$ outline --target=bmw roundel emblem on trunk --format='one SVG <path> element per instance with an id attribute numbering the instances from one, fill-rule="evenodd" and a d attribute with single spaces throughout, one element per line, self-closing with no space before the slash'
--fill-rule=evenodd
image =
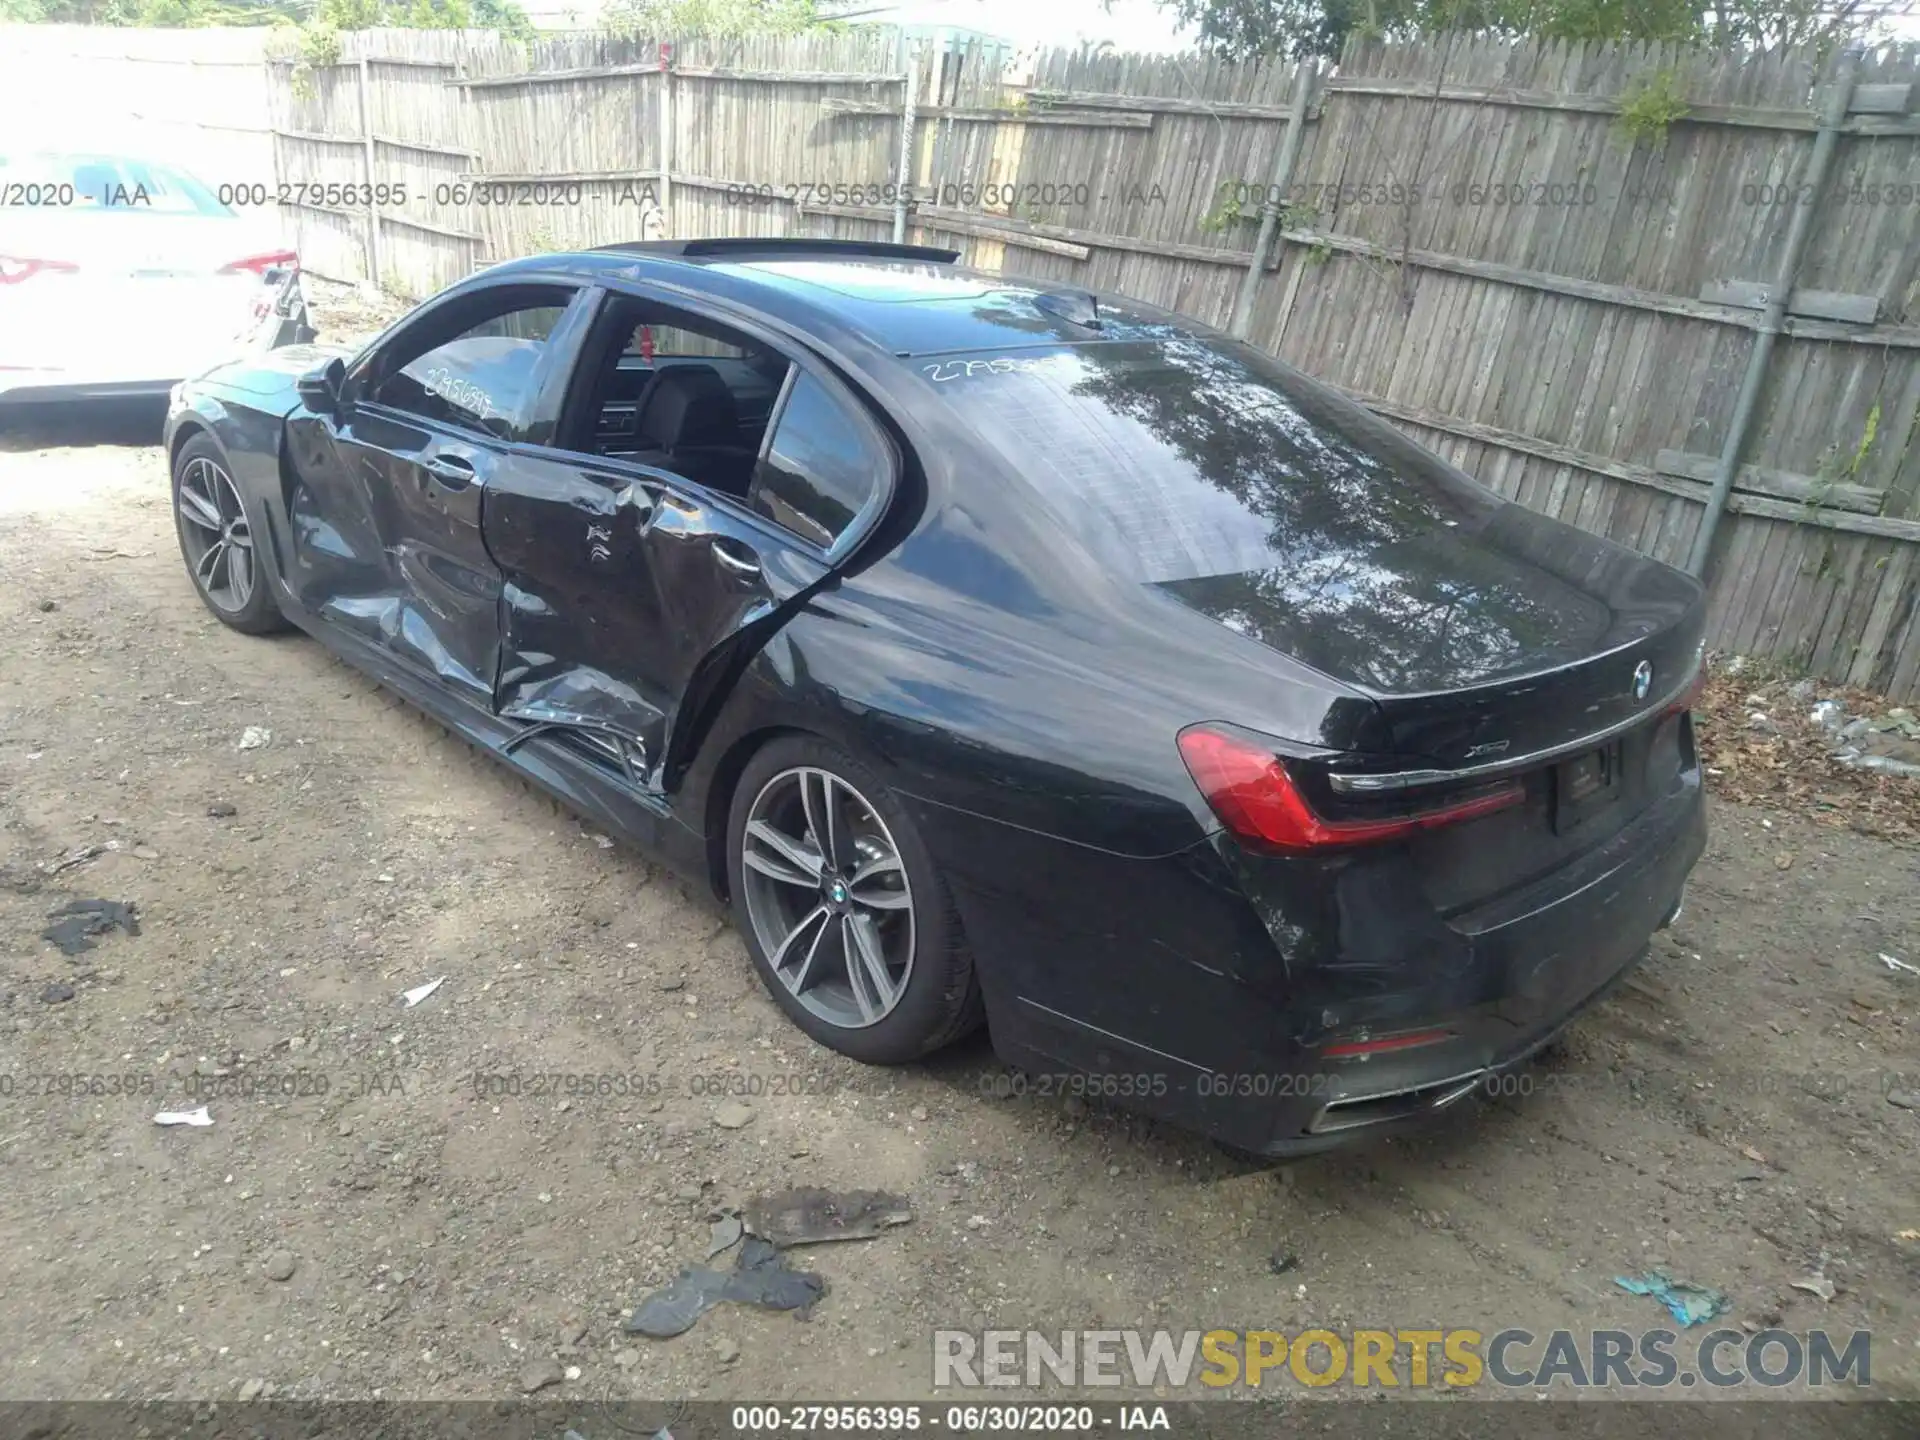
<path id="1" fill-rule="evenodd" d="M 1650 662 L 1643 660 L 1635 668 L 1633 675 L 1633 695 L 1636 700 L 1644 700 L 1650 692 L 1653 676 L 1653 668 Z"/>

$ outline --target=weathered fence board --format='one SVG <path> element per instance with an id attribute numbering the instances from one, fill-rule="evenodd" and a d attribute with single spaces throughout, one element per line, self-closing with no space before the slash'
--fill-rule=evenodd
<path id="1" fill-rule="evenodd" d="M 1226 327 L 1361 399 L 1507 497 L 1680 564 L 1687 561 L 1717 474 L 1733 477 L 1710 565 L 1712 639 L 1911 698 L 1920 682 L 1920 52 L 1909 46 L 1869 54 L 1847 96 L 1831 174 L 1816 194 L 1803 181 L 1834 59 L 1811 49 L 1730 55 L 1658 45 L 1607 46 L 1447 37 L 1415 44 L 1361 42 L 1312 82 L 1288 63 L 905 43 L 894 31 L 857 27 L 794 37 L 735 40 L 553 36 L 523 51 L 486 34 L 379 30 L 347 36 L 341 63 L 308 72 L 286 62 L 254 69 L 271 100 L 256 116 L 198 117 L 272 148 L 272 173 L 219 178 L 375 187 L 370 203 L 298 202 L 301 251 L 314 270 L 423 295 L 505 255 L 659 234 L 823 234 L 940 240 L 984 268 L 1129 293 Z M 1793 216 L 1811 209 L 1812 224 L 1736 468 L 1722 458 Z M 1664 130 L 1627 130 L 1632 97 L 1656 81 L 1687 104 Z M 1289 167 L 1282 150 L 1299 98 L 1299 137 Z"/>

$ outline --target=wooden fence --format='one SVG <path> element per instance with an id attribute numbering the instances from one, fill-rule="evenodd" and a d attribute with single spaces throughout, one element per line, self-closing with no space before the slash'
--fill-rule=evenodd
<path id="1" fill-rule="evenodd" d="M 338 65 L 270 67 L 276 174 L 313 270 L 421 295 L 511 254 L 659 234 L 827 234 L 949 242 L 980 267 L 1129 293 L 1232 329 L 1354 395 L 1507 496 L 1681 565 L 1692 561 L 1705 514 L 1725 512 L 1709 552 L 1713 643 L 1910 698 L 1920 684 L 1920 50 L 1732 55 L 1650 46 L 1565 46 L 1447 37 L 1417 45 L 1358 44 L 1324 70 L 1178 56 L 1014 52 L 980 44 L 906 46 L 894 32 L 857 29 L 784 39 L 659 42 L 575 34 L 519 50 L 489 35 L 386 31 L 351 35 Z"/>

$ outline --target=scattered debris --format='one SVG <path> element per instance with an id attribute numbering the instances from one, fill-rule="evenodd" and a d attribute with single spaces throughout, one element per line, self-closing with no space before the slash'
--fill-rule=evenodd
<path id="1" fill-rule="evenodd" d="M 1909 1228 L 1896 1232 L 1894 1239 L 1904 1241 L 1920 1241 L 1920 1228 Z"/>
<path id="2" fill-rule="evenodd" d="M 522 1393 L 531 1394 L 548 1387 L 559 1384 L 565 1379 L 565 1373 L 557 1361 L 551 1358 L 532 1360 L 522 1367 L 519 1376 L 519 1387 Z"/>
<path id="3" fill-rule="evenodd" d="M 236 749 L 246 751 L 265 747 L 271 744 L 272 732 L 268 728 L 256 726 L 246 726 L 239 738 Z"/>
<path id="4" fill-rule="evenodd" d="M 84 845 L 65 852 L 52 861 L 39 866 L 41 874 L 50 877 L 84 864 L 104 853 L 118 850 L 121 844 L 117 839 L 104 842 Z"/>
<path id="5" fill-rule="evenodd" d="M 1695 717 L 1702 758 L 1716 795 L 1739 802 L 1790 809 L 1818 823 L 1899 840 L 1920 837 L 1920 753 L 1920 723 L 1885 697 L 1850 687 L 1802 682 L 1737 680 L 1745 666 L 1741 657 L 1715 657 Z M 1767 728 L 1752 728 L 1749 717 L 1757 710 L 1770 718 Z"/>
<path id="6" fill-rule="evenodd" d="M 431 981 L 404 991 L 402 997 L 407 1008 L 415 1007 L 434 993 L 449 978 L 443 975 Z"/>
<path id="7" fill-rule="evenodd" d="M 210 818 L 230 818 L 237 815 L 237 807 L 230 802 L 222 801 L 216 801 L 208 806 L 207 813 Z"/>
<path id="8" fill-rule="evenodd" d="M 688 1267 L 672 1283 L 641 1301 L 625 1324 L 625 1331 L 664 1339 L 686 1333 L 707 1310 L 726 1300 L 770 1309 L 798 1311 L 803 1319 L 828 1290 L 825 1279 L 817 1274 L 792 1270 L 776 1247 L 752 1235 L 742 1243 L 733 1271 Z"/>
<path id="9" fill-rule="evenodd" d="M 50 912 L 49 918 L 55 922 L 42 932 L 42 937 L 52 943 L 65 955 L 72 956 L 94 948 L 93 937 L 119 927 L 134 937 L 140 935 L 137 908 L 134 904 L 101 899 L 79 899 Z"/>
<path id="10" fill-rule="evenodd" d="M 1742 1145 L 1739 1152 L 1747 1159 L 1757 1164 L 1764 1165 L 1768 1163 L 1767 1158 L 1764 1153 L 1750 1145 Z"/>
<path id="11" fill-rule="evenodd" d="M 203 1105 L 191 1111 L 162 1111 L 155 1114 L 153 1120 L 156 1125 L 170 1126 L 210 1127 L 214 1123 L 207 1106 Z"/>
<path id="12" fill-rule="evenodd" d="M 282 1249 L 272 1252 L 267 1258 L 263 1267 L 263 1272 L 271 1281 L 284 1282 L 291 1278 L 297 1267 L 296 1257 L 290 1251 Z"/>
<path id="13" fill-rule="evenodd" d="M 1630 1293 L 1651 1296 L 1661 1301 L 1682 1326 L 1694 1326 L 1726 1312 L 1731 1303 L 1725 1292 L 1674 1279 L 1661 1270 L 1655 1269 L 1640 1277 L 1615 1276 L 1615 1284 Z"/>
<path id="14" fill-rule="evenodd" d="M 1920 1110 L 1920 1092 L 1890 1088 L 1886 1093 L 1887 1102 L 1898 1108 L 1910 1110 Z"/>
<path id="15" fill-rule="evenodd" d="M 1824 1301 L 1831 1301 L 1837 1292 L 1833 1281 L 1823 1273 L 1817 1273 L 1811 1276 L 1791 1282 L 1792 1287 L 1815 1295 Z"/>
<path id="16" fill-rule="evenodd" d="M 1920 968 L 1889 954 L 1880 953 L 1879 958 L 1890 971 L 1909 973 L 1920 977 Z"/>
<path id="17" fill-rule="evenodd" d="M 743 1222 L 737 1214 L 726 1213 L 710 1224 L 710 1239 L 706 1258 L 712 1259 L 730 1249 L 742 1239 L 744 1232 Z"/>
<path id="18" fill-rule="evenodd" d="M 1301 1261 L 1297 1253 L 1284 1245 L 1273 1251 L 1269 1259 L 1269 1271 L 1274 1275 L 1283 1275 L 1299 1268 Z"/>
<path id="19" fill-rule="evenodd" d="M 717 1107 L 713 1117 L 714 1123 L 723 1129 L 736 1130 L 746 1126 L 753 1118 L 754 1114 L 751 1107 L 740 1101 L 728 1101 Z"/>
<path id="20" fill-rule="evenodd" d="M 745 1224 L 752 1234 L 782 1249 L 808 1244 L 870 1239 L 913 1219 L 911 1204 L 904 1196 L 878 1191 L 833 1192 L 813 1187 L 802 1187 L 748 1201 Z"/>
<path id="21" fill-rule="evenodd" d="M 64 1003 L 73 1000 L 77 994 L 72 986 L 61 982 L 51 982 L 42 989 L 39 998 L 43 1003 L 52 1004 Z"/>

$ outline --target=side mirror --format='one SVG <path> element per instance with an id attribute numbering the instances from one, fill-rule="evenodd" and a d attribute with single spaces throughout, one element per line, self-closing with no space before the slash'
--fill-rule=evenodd
<path id="1" fill-rule="evenodd" d="M 319 369 L 302 376 L 296 381 L 296 391 L 304 407 L 317 414 L 333 415 L 339 412 L 346 376 L 345 363 L 340 357 L 334 357 Z"/>

